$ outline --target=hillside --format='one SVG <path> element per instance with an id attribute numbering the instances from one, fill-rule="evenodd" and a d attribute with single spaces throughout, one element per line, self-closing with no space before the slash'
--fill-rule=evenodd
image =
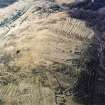
<path id="1" fill-rule="evenodd" d="M 81 58 L 82 58 L 83 54 L 87 49 L 88 46 L 91 42 L 92 37 L 94 36 L 94 32 L 90 29 L 86 27 L 84 22 L 73 18 L 69 17 L 66 11 L 62 10 L 58 4 L 73 2 L 68 0 L 55 0 L 57 1 L 49 0 L 19 0 L 4 8 L 0 8 L 0 66 L 0 98 L 1 105 L 81 105 L 74 101 L 71 93 L 71 89 L 72 89 L 79 76 L 81 69 L 81 63 L 84 63 Z"/>

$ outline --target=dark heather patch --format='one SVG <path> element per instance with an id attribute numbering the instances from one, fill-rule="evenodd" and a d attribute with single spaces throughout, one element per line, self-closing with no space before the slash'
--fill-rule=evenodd
<path id="1" fill-rule="evenodd" d="M 83 2 L 79 2 L 80 1 L 78 0 L 78 2 L 74 2 L 74 3 L 68 5 L 64 5 L 69 7 L 68 13 L 70 17 L 78 19 L 85 21 L 87 26 L 93 29 L 94 33 L 95 33 L 94 36 L 93 40 L 90 46 L 85 53 L 87 53 L 87 54 L 89 61 L 85 62 L 85 64 L 80 66 L 85 66 L 86 64 L 86 68 L 85 69 L 81 71 L 81 74 L 75 86 L 74 87 L 73 93 L 74 95 L 74 100 L 79 103 L 81 103 L 85 105 L 105 105 L 105 0 L 94 0 L 94 2 L 91 1 L 93 0 L 84 0 Z"/>
<path id="2" fill-rule="evenodd" d="M 0 0 L 0 8 L 3 8 L 8 6 L 16 2 L 18 0 Z"/>

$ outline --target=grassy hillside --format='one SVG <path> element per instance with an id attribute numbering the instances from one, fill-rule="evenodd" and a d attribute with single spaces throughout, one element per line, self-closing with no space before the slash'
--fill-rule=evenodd
<path id="1" fill-rule="evenodd" d="M 0 9 L 0 13 L 3 15 L 0 18 L 0 58 L 0 91 L 1 105 L 79 105 L 73 98 L 72 90 L 80 74 L 80 71 L 86 67 L 81 67 L 82 63 L 86 60 L 88 60 L 88 56 L 84 61 L 84 57 L 83 55 L 87 48 L 91 42 L 94 35 L 94 32 L 90 29 L 86 27 L 84 22 L 69 17 L 67 13 L 60 8 L 57 4 L 64 3 L 66 1 L 55 0 L 57 1 L 43 0 L 35 0 L 31 1 L 27 0 L 20 1 L 10 5 L 4 9 Z M 66 0 L 67 4 L 69 0 Z"/>

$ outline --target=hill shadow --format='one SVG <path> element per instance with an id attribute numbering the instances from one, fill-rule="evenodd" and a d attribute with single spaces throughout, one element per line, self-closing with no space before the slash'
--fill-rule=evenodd
<path id="1" fill-rule="evenodd" d="M 95 2 L 91 2 L 91 0 L 84 0 L 84 2 L 75 2 L 71 4 L 67 5 L 64 5 L 69 7 L 69 10 L 66 12 L 68 13 L 70 17 L 75 18 L 80 20 L 85 21 L 87 27 L 91 28 L 94 32 L 95 33 L 93 39 L 92 37 L 91 42 L 86 52 L 83 53 L 85 54 L 83 55 L 87 55 L 88 59 L 89 60 L 83 63 L 84 64 L 79 65 L 85 68 L 81 70 L 80 78 L 79 76 L 78 80 L 73 89 L 74 101 L 75 101 L 84 105 L 105 105 L 105 6 L 105 0 L 102 1 L 104 1 L 104 2 L 97 0 Z M 98 1 L 98 4 L 97 2 Z M 83 59 L 84 61 L 84 58 Z"/>
<path id="2" fill-rule="evenodd" d="M 0 0 L 0 8 L 4 8 L 7 7 L 12 4 L 18 1 L 16 0 Z"/>

